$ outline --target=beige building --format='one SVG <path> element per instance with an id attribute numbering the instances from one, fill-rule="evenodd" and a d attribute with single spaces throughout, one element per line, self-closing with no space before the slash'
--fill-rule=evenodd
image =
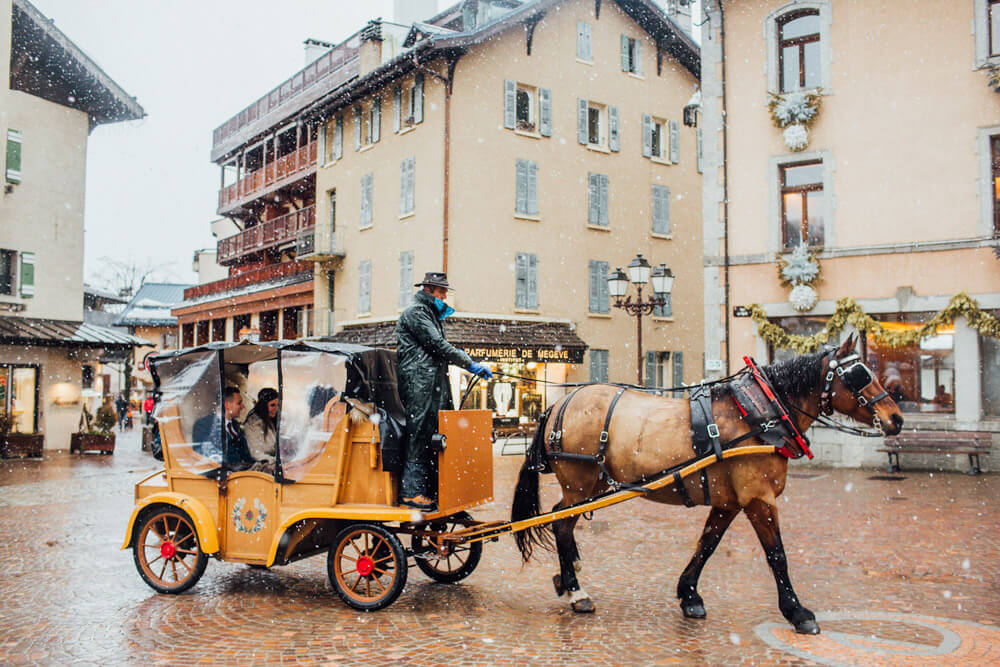
<path id="1" fill-rule="evenodd" d="M 143 109 L 27 0 L 0 0 L 0 35 L 0 127 L 0 140 L 4 141 L 0 202 L 0 412 L 11 420 L 11 430 L 26 435 L 44 434 L 46 448 L 69 448 L 69 434 L 77 429 L 83 390 L 92 387 L 96 366 L 104 352 L 131 348 L 137 339 L 119 331 L 83 322 L 84 194 L 86 150 L 90 131 L 99 124 L 144 117 Z"/>
<path id="2" fill-rule="evenodd" d="M 702 27 L 703 128 L 705 177 L 703 197 L 704 245 L 705 351 L 713 367 L 737 369 L 745 353 L 763 360 L 781 355 L 759 337 L 753 320 L 732 316 L 732 307 L 760 303 L 771 320 L 793 333 L 812 334 L 824 327 L 839 298 L 852 297 L 862 310 L 895 331 L 911 330 L 945 307 L 953 296 L 964 291 L 993 314 L 1000 312 L 1000 219 L 996 183 L 1000 173 L 1000 95 L 988 85 L 989 66 L 1000 64 L 1000 4 L 995 0 L 953 0 L 858 2 L 847 0 L 706 0 L 709 22 Z M 865 358 L 900 403 L 909 427 L 1000 430 L 1000 342 L 979 336 L 962 319 L 912 348 L 883 348 L 870 339 L 864 341 Z M 815 286 L 818 298 L 810 308 L 808 295 L 793 307 L 788 289 L 779 284 L 775 258 L 806 242 L 818 255 L 822 281 Z M 780 94 L 794 107 L 803 92 L 817 92 L 822 106 L 808 125 L 806 147 L 801 131 L 775 128 L 769 114 L 768 93 Z M 819 432 L 819 462 L 838 465 L 875 464 L 885 462 L 869 443 Z"/>
<path id="3" fill-rule="evenodd" d="M 699 379 L 702 374 L 700 180 L 695 130 L 682 124 L 683 108 L 698 87 L 698 48 L 680 26 L 652 2 L 539 1 L 518 3 L 464 2 L 410 29 L 401 54 L 387 61 L 381 51 L 386 28 L 373 21 L 361 33 L 359 78 L 316 103 L 313 114 L 326 122 L 320 129 L 321 155 L 316 177 L 316 308 L 333 316 L 317 318 L 317 330 L 353 342 L 394 346 L 393 325 L 426 271 L 445 269 L 456 290 L 449 299 L 458 312 L 448 322 L 449 339 L 507 374 L 557 381 L 634 381 L 637 363 L 635 321 L 611 305 L 607 289 L 608 270 L 625 266 L 639 252 L 677 275 L 671 304 L 644 322 L 648 383 L 659 386 Z M 529 382 L 500 378 L 471 397 L 470 404 L 492 407 L 501 423 L 530 421 L 551 400 Z"/>

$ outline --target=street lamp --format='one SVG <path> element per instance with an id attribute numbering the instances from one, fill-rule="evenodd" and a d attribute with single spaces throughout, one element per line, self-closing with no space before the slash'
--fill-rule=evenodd
<path id="1" fill-rule="evenodd" d="M 609 294 L 614 298 L 614 306 L 637 318 L 637 384 L 643 386 L 642 314 L 652 314 L 655 308 L 666 305 L 673 286 L 674 276 L 669 267 L 662 263 L 653 268 L 642 254 L 639 254 L 628 264 L 628 275 L 618 267 L 608 275 Z M 642 289 L 651 279 L 654 295 L 644 302 L 642 295 Z M 626 296 L 629 283 L 635 285 L 637 293 L 636 300 Z"/>

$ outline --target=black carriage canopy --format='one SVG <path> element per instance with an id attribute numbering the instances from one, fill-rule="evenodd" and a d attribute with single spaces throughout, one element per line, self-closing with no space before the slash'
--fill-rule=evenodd
<path id="1" fill-rule="evenodd" d="M 218 476 L 223 470 L 232 469 L 224 424 L 223 390 L 233 385 L 254 401 L 260 388 L 271 387 L 279 391 L 279 411 L 273 449 L 277 462 L 276 476 L 284 481 L 296 481 L 306 474 L 332 433 L 325 409 L 339 399 L 352 408 L 375 411 L 368 417 L 379 427 L 383 471 L 401 471 L 405 429 L 405 413 L 397 391 L 395 351 L 321 340 L 302 341 L 251 342 L 215 342 L 189 348 L 159 353 L 148 360 L 158 402 L 154 415 L 166 435 L 174 460 L 184 469 L 207 476 Z"/>

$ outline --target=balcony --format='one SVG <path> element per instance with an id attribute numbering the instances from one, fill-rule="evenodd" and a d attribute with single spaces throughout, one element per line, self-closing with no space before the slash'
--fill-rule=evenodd
<path id="1" fill-rule="evenodd" d="M 291 261 L 252 270 L 224 279 L 184 289 L 184 300 L 188 301 L 211 294 L 221 293 L 264 282 L 273 281 L 290 276 L 301 274 L 309 274 L 305 278 L 311 277 L 313 268 L 312 262 L 305 262 Z"/>
<path id="2" fill-rule="evenodd" d="M 218 212 L 221 215 L 259 196 L 265 192 L 291 183 L 315 171 L 318 154 L 318 142 L 312 141 L 244 176 L 236 182 L 220 190 Z"/>
<path id="3" fill-rule="evenodd" d="M 315 206 L 310 206 L 297 211 L 291 212 L 266 222 L 259 223 L 235 235 L 218 240 L 217 249 L 217 263 L 224 265 L 233 264 L 250 254 L 287 244 L 295 243 L 299 232 L 313 229 L 315 225 Z"/>

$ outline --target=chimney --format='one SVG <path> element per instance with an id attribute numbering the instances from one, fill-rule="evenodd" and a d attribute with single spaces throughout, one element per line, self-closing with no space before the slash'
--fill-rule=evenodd
<path id="1" fill-rule="evenodd" d="M 425 22 L 430 18 L 437 14 L 437 0 L 394 0 L 393 23 L 409 26 L 416 22 Z"/>
<path id="2" fill-rule="evenodd" d="M 304 47 L 304 65 L 308 65 L 332 48 L 334 44 L 311 38 L 309 38 L 303 41 Z"/>
<path id="3" fill-rule="evenodd" d="M 360 34 L 359 61 L 359 74 L 361 78 L 382 64 L 382 33 L 381 18 L 370 20 Z"/>

